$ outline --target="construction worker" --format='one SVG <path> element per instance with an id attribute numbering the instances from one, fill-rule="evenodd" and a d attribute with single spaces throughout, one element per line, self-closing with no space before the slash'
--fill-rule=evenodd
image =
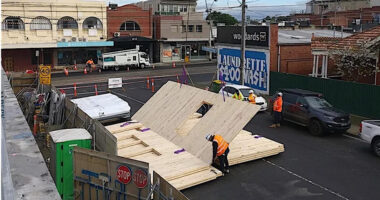
<path id="1" fill-rule="evenodd" d="M 92 71 L 92 66 L 94 63 L 92 59 L 89 59 L 86 63 L 86 68 L 89 68 L 87 69 Z"/>
<path id="2" fill-rule="evenodd" d="M 228 157 L 229 149 L 229 144 L 224 140 L 222 136 L 217 134 L 215 135 L 207 134 L 205 139 L 211 142 L 212 142 L 213 150 L 213 152 L 212 163 L 216 163 L 215 162 L 218 157 L 220 164 L 220 169 L 224 174 L 229 173 L 229 165 L 227 155 Z"/>
<path id="3" fill-rule="evenodd" d="M 257 97 L 255 96 L 253 90 L 250 90 L 249 93 L 249 98 L 248 96 L 249 103 L 254 104 L 256 104 L 255 98 Z"/>
<path id="4" fill-rule="evenodd" d="M 273 128 L 280 127 L 280 123 L 282 111 L 283 100 L 282 99 L 282 94 L 280 91 L 277 95 L 277 97 L 274 102 L 273 105 L 274 122 L 270 127 Z"/>
<path id="5" fill-rule="evenodd" d="M 239 91 L 236 91 L 232 97 L 233 98 L 237 99 L 238 100 L 242 100 L 243 98 Z"/>

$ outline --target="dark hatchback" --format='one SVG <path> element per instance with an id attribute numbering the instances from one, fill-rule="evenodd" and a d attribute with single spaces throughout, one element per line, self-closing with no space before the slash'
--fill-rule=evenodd
<path id="1" fill-rule="evenodd" d="M 282 92 L 283 94 L 283 107 L 282 116 L 284 120 L 288 121 L 304 126 L 308 126 L 310 133 L 314 135 L 322 135 L 325 131 L 332 132 L 345 132 L 350 128 L 351 124 L 349 114 L 335 108 L 322 97 L 322 94 L 305 90 L 299 89 L 282 89 L 275 93 Z M 270 99 L 270 105 L 272 106 L 275 96 Z"/>

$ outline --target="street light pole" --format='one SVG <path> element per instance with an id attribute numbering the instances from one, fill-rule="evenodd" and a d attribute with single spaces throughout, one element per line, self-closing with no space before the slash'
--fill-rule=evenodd
<path id="1" fill-rule="evenodd" d="M 241 60 L 240 65 L 241 85 L 244 85 L 245 67 L 245 48 L 246 42 L 245 38 L 246 30 L 246 22 L 245 24 L 246 18 L 246 12 L 245 14 L 246 6 L 246 0 L 242 0 L 242 16 L 241 39 Z"/>

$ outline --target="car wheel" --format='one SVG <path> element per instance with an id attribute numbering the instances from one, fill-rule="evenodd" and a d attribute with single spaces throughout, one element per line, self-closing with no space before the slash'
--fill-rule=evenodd
<path id="1" fill-rule="evenodd" d="M 320 121 L 316 119 L 313 119 L 309 124 L 309 130 L 312 135 L 314 135 L 319 136 L 323 134 L 323 129 L 322 125 Z"/>
<path id="2" fill-rule="evenodd" d="M 372 149 L 375 154 L 376 155 L 380 157 L 380 138 L 378 138 L 374 140 L 371 144 Z"/>
<path id="3" fill-rule="evenodd" d="M 115 71 L 119 71 L 120 69 L 120 67 L 119 66 L 115 66 L 114 69 Z"/>
<path id="4" fill-rule="evenodd" d="M 140 68 L 143 69 L 145 68 L 145 64 L 140 64 Z"/>

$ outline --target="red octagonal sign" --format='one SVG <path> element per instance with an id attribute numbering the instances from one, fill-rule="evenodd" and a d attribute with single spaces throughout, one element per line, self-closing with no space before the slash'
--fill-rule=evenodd
<path id="1" fill-rule="evenodd" d="M 140 169 L 138 169 L 134 171 L 133 176 L 133 181 L 138 188 L 145 188 L 147 185 L 148 181 L 146 172 Z"/>
<path id="2" fill-rule="evenodd" d="M 128 184 L 131 180 L 131 170 L 126 166 L 122 165 L 118 167 L 117 172 L 117 178 L 120 182 L 124 184 Z"/>

